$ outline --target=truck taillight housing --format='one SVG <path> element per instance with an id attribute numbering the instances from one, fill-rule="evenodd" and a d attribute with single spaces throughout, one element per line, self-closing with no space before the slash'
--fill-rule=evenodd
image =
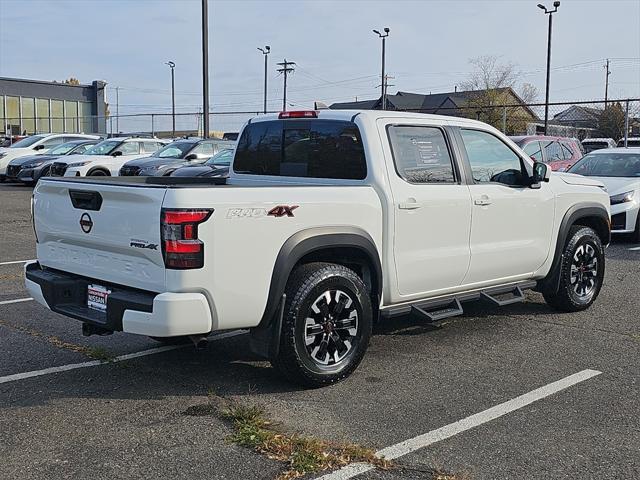
<path id="1" fill-rule="evenodd" d="M 213 209 L 162 209 L 161 216 L 161 232 L 162 248 L 165 267 L 169 269 L 195 269 L 204 267 L 204 243 L 198 239 L 198 225 L 206 221 L 213 214 Z"/>

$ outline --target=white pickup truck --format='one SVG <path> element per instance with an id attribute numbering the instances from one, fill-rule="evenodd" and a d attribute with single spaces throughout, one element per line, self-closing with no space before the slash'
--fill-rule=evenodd
<path id="1" fill-rule="evenodd" d="M 610 241 L 609 197 L 600 182 L 581 176 L 551 172 L 543 163 L 535 163 L 500 131 L 480 122 L 466 119 L 386 111 L 338 111 L 322 110 L 265 115 L 254 119 L 243 127 L 228 179 L 154 177 L 42 179 L 35 189 L 32 204 L 38 260 L 26 265 L 26 285 L 32 297 L 51 310 L 82 321 L 84 334 L 107 334 L 118 330 L 168 341 L 189 335 L 197 345 L 214 331 L 249 328 L 251 349 L 265 356 L 291 380 L 313 386 L 327 385 L 348 376 L 358 365 L 366 351 L 374 322 L 381 317 L 412 314 L 432 323 L 463 312 L 463 303 L 480 299 L 498 306 L 523 300 L 523 289 L 537 289 L 553 308 L 570 312 L 588 308 L 599 294 L 604 274 L 604 248 Z"/>

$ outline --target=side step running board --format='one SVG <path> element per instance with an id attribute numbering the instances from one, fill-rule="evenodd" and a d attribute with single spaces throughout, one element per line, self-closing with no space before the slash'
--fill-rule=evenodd
<path id="1" fill-rule="evenodd" d="M 411 307 L 411 313 L 424 319 L 431 323 L 440 321 L 447 318 L 464 314 L 463 313 L 463 309 L 460 302 L 456 297 L 452 301 L 446 304 L 432 307 L 422 307 L 415 305 Z"/>
<path id="2" fill-rule="evenodd" d="M 490 291 L 480 291 L 481 298 L 485 299 L 498 306 L 504 306 L 524 301 L 525 297 L 523 290 L 519 286 L 515 286 L 512 290 L 507 292 L 503 291 L 498 293 L 493 293 Z M 501 297 L 505 294 L 510 296 L 506 298 Z M 499 297 L 496 295 L 502 295 Z"/>

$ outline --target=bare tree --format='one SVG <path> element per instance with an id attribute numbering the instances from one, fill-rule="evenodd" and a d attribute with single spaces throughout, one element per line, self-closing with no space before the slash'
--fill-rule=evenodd
<path id="1" fill-rule="evenodd" d="M 515 64 L 511 62 L 500 62 L 499 57 L 493 56 L 480 56 L 469 61 L 473 68 L 467 80 L 461 83 L 463 90 L 474 92 L 467 94 L 468 100 L 464 110 L 464 116 L 471 118 L 478 118 L 509 134 L 522 133 L 526 130 L 526 123 L 537 119 L 534 113 L 522 104 L 534 103 L 539 95 L 536 87 L 528 83 L 520 83 L 521 73 Z"/>

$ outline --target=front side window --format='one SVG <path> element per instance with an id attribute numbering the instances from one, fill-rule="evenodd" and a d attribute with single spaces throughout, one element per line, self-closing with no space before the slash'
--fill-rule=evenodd
<path id="1" fill-rule="evenodd" d="M 541 147 L 538 141 L 528 143 L 523 150 L 534 160 L 539 162 L 543 162 L 543 156 Z"/>
<path id="2" fill-rule="evenodd" d="M 430 183 L 455 183 L 455 176 L 452 161 L 443 132 L 439 128 L 423 126 L 389 126 L 388 131 L 396 170 L 399 176 L 408 182 L 421 184 Z"/>
<path id="3" fill-rule="evenodd" d="M 526 179 L 520 157 L 504 143 L 492 134 L 483 131 L 462 129 L 461 134 L 471 168 L 473 179 L 476 183 L 500 183 L 513 186 L 525 185 Z"/>
<path id="4" fill-rule="evenodd" d="M 117 140 L 107 140 L 97 144 L 92 146 L 93 147 L 88 148 L 85 154 L 90 155 L 107 155 L 111 153 L 115 148 L 119 146 L 121 142 Z"/>
<path id="5" fill-rule="evenodd" d="M 293 120 L 258 122 L 248 125 L 244 130 L 238 144 L 234 162 L 234 172 L 258 175 L 340 179 L 364 179 L 366 175 L 366 162 L 360 134 L 356 125 L 350 121 L 314 120 Z"/>

